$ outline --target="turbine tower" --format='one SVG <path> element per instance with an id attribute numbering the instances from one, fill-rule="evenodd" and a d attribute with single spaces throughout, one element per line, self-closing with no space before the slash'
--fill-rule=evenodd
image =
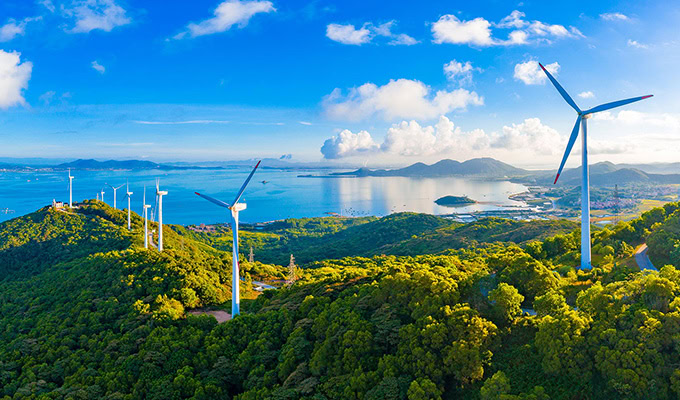
<path id="1" fill-rule="evenodd" d="M 144 245 L 145 249 L 148 249 L 148 210 L 151 206 L 146 204 L 145 195 L 146 191 L 146 187 L 144 185 L 143 200 L 143 205 L 144 227 Z"/>
<path id="2" fill-rule="evenodd" d="M 238 238 L 238 231 L 239 211 L 246 210 L 246 204 L 238 202 L 256 170 L 260 164 L 261 160 L 259 160 L 243 184 L 231 205 L 220 200 L 196 192 L 197 195 L 221 207 L 227 208 L 231 211 L 233 240 L 232 263 L 232 318 L 240 314 L 240 307 L 239 282 L 240 278 L 239 267 Z"/>
<path id="3" fill-rule="evenodd" d="M 156 193 L 158 204 L 158 250 L 163 252 L 163 221 L 162 206 L 162 202 L 163 196 L 169 193 L 166 191 L 160 191 L 159 186 L 159 179 L 156 179 Z"/>
<path id="4" fill-rule="evenodd" d="M 100 194 L 101 192 L 101 201 L 104 202 L 104 195 L 105 193 L 104 188 L 102 188 Z"/>
<path id="5" fill-rule="evenodd" d="M 126 195 L 128 203 L 128 217 L 127 222 L 128 226 L 128 230 L 131 230 L 131 195 L 134 193 L 129 190 L 129 184 L 130 183 L 126 182 Z"/>
<path id="6" fill-rule="evenodd" d="M 581 225 L 581 269 L 591 269 L 591 264 L 590 216 L 590 208 L 588 160 L 587 137 L 587 120 L 595 113 L 607 110 L 652 97 L 654 95 L 649 95 L 631 98 L 612 102 L 599 105 L 584 111 L 580 109 L 569 95 L 543 65 L 539 63 L 540 66 L 560 94 L 569 105 L 576 111 L 578 115 L 555 179 L 554 183 L 555 185 L 560 175 L 579 133 L 579 126 L 582 133 L 582 170 Z"/>
<path id="7" fill-rule="evenodd" d="M 113 204 L 113 208 L 116 209 L 117 209 L 117 205 L 116 200 L 117 196 L 116 195 L 116 191 L 125 185 L 121 185 L 117 187 L 115 187 L 107 183 L 105 184 L 113 189 L 113 199 L 114 197 Z"/>
<path id="8" fill-rule="evenodd" d="M 73 208 L 72 203 L 72 181 L 74 178 L 75 177 L 71 176 L 70 169 L 69 167 L 68 171 L 69 177 L 68 175 L 69 181 L 69 208 Z"/>

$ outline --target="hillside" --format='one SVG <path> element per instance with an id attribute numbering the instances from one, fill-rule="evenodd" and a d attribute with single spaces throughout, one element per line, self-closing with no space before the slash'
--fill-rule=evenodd
<path id="1" fill-rule="evenodd" d="M 600 162 L 589 166 L 590 183 L 594 186 L 606 186 L 636 184 L 675 184 L 680 183 L 680 174 L 676 173 L 668 173 L 664 174 L 643 172 L 643 170 L 621 164 L 619 165 L 608 162 Z M 518 179 L 518 181 L 548 186 L 553 184 L 555 176 L 555 172 L 551 171 L 535 172 L 530 176 Z M 579 186 L 581 182 L 581 167 L 565 169 L 561 175 L 557 184 L 564 186 Z M 668 171 L 668 169 L 662 169 L 661 170 Z"/>
<path id="2" fill-rule="evenodd" d="M 253 239 L 300 249 L 313 242 L 316 259 L 297 271 L 297 282 L 290 287 L 267 291 L 257 297 L 243 281 L 243 315 L 219 326 L 212 316 L 189 316 L 184 310 L 209 305 L 224 307 L 229 294 L 230 254 L 209 246 L 207 236 L 174 225 L 165 230 L 167 252 L 141 249 L 141 219 L 135 214 L 132 233 L 123 227 L 124 212 L 93 201 L 74 213 L 44 210 L 0 224 L 0 261 L 8 254 L 32 254 L 15 260 L 10 273 L 0 280 L 0 398 L 167 399 L 506 399 L 587 399 L 591 398 L 668 399 L 680 395 L 675 384 L 680 357 L 673 340 L 680 335 L 680 270 L 668 265 L 659 272 L 639 273 L 627 263 L 635 245 L 647 239 L 656 264 L 666 249 L 680 247 L 680 204 L 672 203 L 593 234 L 594 270 L 576 272 L 579 234 L 567 221 L 518 222 L 494 218 L 467 225 L 453 224 L 436 217 L 402 212 L 389 218 L 285 220 L 246 235 Z M 243 270 L 252 277 L 264 270 L 285 273 L 285 268 L 243 261 Z M 537 315 L 526 315 L 520 308 L 532 308 Z M 404 255 L 357 256 L 390 252 Z M 667 262 L 680 263 L 673 254 Z M 326 259 L 340 253 L 344 258 Z"/>
<path id="3" fill-rule="evenodd" d="M 403 168 L 390 170 L 371 170 L 366 168 L 362 168 L 352 172 L 332 174 L 335 175 L 374 176 L 391 176 L 424 177 L 461 176 L 471 176 L 493 178 L 498 178 L 527 175 L 528 171 L 521 169 L 491 158 L 477 158 L 462 162 L 446 159 L 431 165 L 420 163 L 416 163 Z"/>

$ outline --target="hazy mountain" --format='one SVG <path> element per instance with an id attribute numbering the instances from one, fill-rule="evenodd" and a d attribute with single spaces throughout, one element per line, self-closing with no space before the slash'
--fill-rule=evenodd
<path id="1" fill-rule="evenodd" d="M 610 162 L 600 162 L 589 166 L 590 184 L 594 186 L 607 186 L 631 184 L 642 184 L 646 183 L 667 184 L 680 183 L 680 174 L 658 174 L 646 172 L 638 168 L 622 167 L 629 164 L 614 164 Z M 517 180 L 522 182 L 543 185 L 549 185 L 553 183 L 556 171 L 541 171 Z M 578 186 L 581 182 L 581 167 L 564 170 L 557 184 L 568 186 Z"/>
<path id="2" fill-rule="evenodd" d="M 445 159 L 431 165 L 418 162 L 404 168 L 388 170 L 372 170 L 365 168 L 361 168 L 355 171 L 344 173 L 338 173 L 333 175 L 374 176 L 401 176 L 424 177 L 457 176 L 474 176 L 492 178 L 498 178 L 527 175 L 530 171 L 515 167 L 492 158 L 478 158 L 460 162 L 455 160 Z"/>
<path id="3" fill-rule="evenodd" d="M 161 165 L 150 161 L 128 160 L 119 161 L 117 160 L 99 161 L 92 159 L 79 159 L 74 161 L 60 164 L 55 166 L 55 168 L 89 169 L 95 170 L 114 169 L 130 169 L 134 170 L 147 169 L 160 169 Z"/>

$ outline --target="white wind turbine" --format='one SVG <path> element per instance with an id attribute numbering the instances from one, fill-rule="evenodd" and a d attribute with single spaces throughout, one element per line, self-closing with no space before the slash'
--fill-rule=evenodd
<path id="1" fill-rule="evenodd" d="M 131 195 L 134 193 L 129 190 L 129 184 L 130 183 L 126 182 L 126 198 L 127 196 L 128 205 L 127 210 L 128 208 L 127 218 L 128 230 L 131 230 Z"/>
<path id="2" fill-rule="evenodd" d="M 72 182 L 74 178 L 75 177 L 71 176 L 70 168 L 68 169 L 69 187 L 69 208 L 73 208 L 72 203 Z"/>
<path id="3" fill-rule="evenodd" d="M 163 250 L 163 223 L 162 204 L 163 196 L 169 193 L 166 191 L 160 191 L 159 186 L 159 180 L 157 177 L 156 184 L 156 193 L 158 204 L 158 250 L 161 251 Z"/>
<path id="4" fill-rule="evenodd" d="M 116 209 L 117 209 L 117 205 L 116 200 L 117 199 L 116 192 L 119 189 L 124 185 L 121 184 L 120 186 L 116 187 L 113 186 L 107 183 L 105 184 L 113 189 L 113 199 L 114 197 L 113 204 L 113 208 Z"/>
<path id="5" fill-rule="evenodd" d="M 591 269 L 590 214 L 589 178 L 588 165 L 587 134 L 587 120 L 595 113 L 607 110 L 645 99 L 652 97 L 654 95 L 649 95 L 631 98 L 603 104 L 594 107 L 584 111 L 580 109 L 569 95 L 543 65 L 539 63 L 542 69 L 564 99 L 573 109 L 577 112 L 578 116 L 570 137 L 562 160 L 554 182 L 556 184 L 572 148 L 579 133 L 579 126 L 582 133 L 582 170 L 581 225 L 581 269 Z"/>
<path id="6" fill-rule="evenodd" d="M 101 201 L 104 202 L 104 195 L 105 193 L 104 188 L 102 188 L 100 194 L 101 192 Z"/>
<path id="7" fill-rule="evenodd" d="M 148 249 L 148 210 L 151 206 L 146 204 L 146 198 L 145 194 L 146 192 L 146 188 L 144 185 L 143 200 L 143 205 L 144 227 L 144 245 L 145 249 Z"/>
<path id="8" fill-rule="evenodd" d="M 251 172 L 243 184 L 231 205 L 220 200 L 195 192 L 199 196 L 219 206 L 227 208 L 231 211 L 232 223 L 231 225 L 233 236 L 232 267 L 232 318 L 240 314 L 240 305 L 239 282 L 240 278 L 239 267 L 238 238 L 238 230 L 239 212 L 246 209 L 246 203 L 238 203 L 245 189 L 259 165 L 261 161 L 258 161 L 256 165 Z"/>
<path id="9" fill-rule="evenodd" d="M 98 202 L 100 198 L 100 194 L 98 191 L 96 195 L 96 199 Z"/>

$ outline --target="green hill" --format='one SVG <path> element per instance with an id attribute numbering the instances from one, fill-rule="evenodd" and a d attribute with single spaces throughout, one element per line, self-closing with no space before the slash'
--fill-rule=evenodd
<path id="1" fill-rule="evenodd" d="M 165 232 L 167 251 L 146 250 L 141 247 L 141 219 L 135 214 L 132 233 L 124 227 L 124 212 L 92 201 L 79 210 L 67 214 L 47 209 L 0 224 L 0 256 L 13 254 L 11 268 L 4 266 L 6 275 L 0 282 L 0 399 L 485 399 L 670 399 L 679 397 L 680 356 L 674 339 L 680 335 L 680 270 L 668 265 L 659 272 L 638 272 L 629 263 L 633 246 L 647 240 L 655 264 L 670 247 L 669 263 L 680 263 L 673 253 L 680 245 L 678 202 L 593 234 L 594 270 L 576 272 L 579 231 L 565 221 L 519 222 L 492 218 L 465 225 L 426 215 L 403 213 L 388 218 L 287 220 L 247 234 L 251 239 L 293 247 L 314 243 L 305 257 L 319 256 L 297 272 L 296 284 L 256 296 L 243 281 L 243 315 L 219 326 L 212 316 L 188 316 L 184 309 L 205 306 L 227 307 L 230 283 L 230 253 L 212 247 L 225 232 L 209 236 L 171 225 Z M 242 263 L 247 274 L 286 272 L 280 266 Z M 364 256 L 389 251 L 405 255 Z M 532 308 L 537 315 L 526 315 L 521 308 Z"/>

